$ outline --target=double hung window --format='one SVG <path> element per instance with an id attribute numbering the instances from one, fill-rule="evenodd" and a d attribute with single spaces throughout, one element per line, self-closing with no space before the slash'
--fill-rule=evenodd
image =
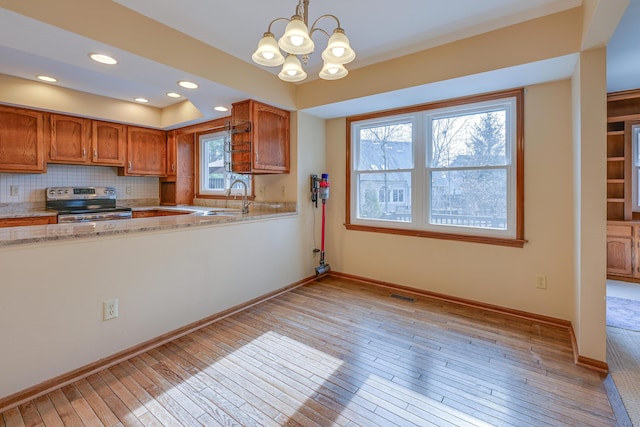
<path id="1" fill-rule="evenodd" d="M 522 126 L 522 91 L 511 91 L 486 95 L 348 119 L 350 144 L 349 151 L 350 170 L 348 180 L 350 186 L 347 219 L 347 228 L 465 240 L 460 237 L 469 236 L 468 240 L 520 246 L 523 241 Z"/>
<path id="2" fill-rule="evenodd" d="M 225 147 L 225 143 L 229 134 L 225 131 L 218 132 L 198 134 L 199 160 L 199 195 L 218 196 L 225 196 L 230 188 L 230 184 L 236 179 L 240 179 L 247 184 L 247 190 L 248 194 L 252 194 L 251 189 L 251 180 L 249 175 L 239 175 L 228 171 L 229 160 L 229 154 Z M 241 189 L 241 185 L 237 184 L 233 187 Z"/>

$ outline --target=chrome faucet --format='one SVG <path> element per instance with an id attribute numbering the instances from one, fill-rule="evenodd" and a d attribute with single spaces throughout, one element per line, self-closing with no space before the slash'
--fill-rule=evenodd
<path id="1" fill-rule="evenodd" d="M 246 183 L 240 179 L 237 179 L 232 182 L 231 183 L 228 190 L 227 191 L 227 196 L 229 196 L 231 192 L 233 187 L 236 183 L 241 183 L 244 188 L 244 193 L 242 197 L 242 207 L 241 211 L 244 215 L 249 213 L 249 205 L 252 203 L 247 200 L 247 196 L 248 188 Z"/>

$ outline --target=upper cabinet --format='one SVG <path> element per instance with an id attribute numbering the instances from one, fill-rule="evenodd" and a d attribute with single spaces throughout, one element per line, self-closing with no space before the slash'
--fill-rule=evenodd
<path id="1" fill-rule="evenodd" d="M 151 129 L 131 126 L 127 126 L 127 154 L 125 167 L 120 169 L 120 173 L 125 175 L 148 176 L 167 176 L 167 136 L 165 131 Z"/>
<path id="2" fill-rule="evenodd" d="M 78 164 L 86 164 L 90 160 L 88 143 L 90 131 L 90 120 L 82 118 L 55 114 L 50 114 L 48 122 L 49 131 L 48 134 L 48 162 L 53 163 Z"/>
<path id="3" fill-rule="evenodd" d="M 121 124 L 98 121 L 92 121 L 91 145 L 92 149 L 92 164 L 110 166 L 124 166 L 126 158 L 126 126 Z"/>
<path id="4" fill-rule="evenodd" d="M 45 155 L 45 136 L 44 113 L 36 111 L 27 110 L 10 107 L 0 106 L 0 172 L 42 173 L 46 172 Z"/>
<path id="5" fill-rule="evenodd" d="M 232 104 L 232 120 L 230 146 L 231 160 L 230 170 L 237 173 L 257 174 L 289 173 L 290 165 L 290 136 L 289 132 L 290 120 L 290 112 L 252 100 L 248 100 Z"/>
<path id="6" fill-rule="evenodd" d="M 48 163 L 77 164 L 87 164 L 111 166 L 124 166 L 126 153 L 126 126 L 121 124 L 92 120 L 76 117 L 54 114 L 50 114 L 48 121 Z"/>

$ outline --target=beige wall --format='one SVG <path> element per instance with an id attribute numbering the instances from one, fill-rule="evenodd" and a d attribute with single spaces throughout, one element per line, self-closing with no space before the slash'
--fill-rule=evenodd
<path id="1" fill-rule="evenodd" d="M 328 209 L 330 221 L 327 256 L 335 270 L 355 275 L 558 318 L 570 320 L 573 316 L 574 304 L 574 252 L 573 233 L 574 225 L 572 193 L 573 189 L 571 91 L 570 81 L 561 81 L 528 87 L 525 96 L 525 238 L 530 241 L 522 249 L 442 240 L 346 230 L 344 226 L 345 216 L 345 119 L 330 120 L 327 125 L 327 162 L 332 184 L 332 196 Z M 536 289 L 536 277 L 540 273 L 548 276 L 548 290 Z"/>

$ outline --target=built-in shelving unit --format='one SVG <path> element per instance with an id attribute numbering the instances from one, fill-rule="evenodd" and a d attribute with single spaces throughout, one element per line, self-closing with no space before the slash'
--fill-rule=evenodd
<path id="1" fill-rule="evenodd" d="M 631 150 L 631 128 L 635 121 L 640 120 L 640 91 L 627 91 L 609 94 L 608 99 L 607 154 L 607 220 L 631 220 L 633 216 L 632 209 L 632 187 L 631 164 L 632 157 Z"/>

